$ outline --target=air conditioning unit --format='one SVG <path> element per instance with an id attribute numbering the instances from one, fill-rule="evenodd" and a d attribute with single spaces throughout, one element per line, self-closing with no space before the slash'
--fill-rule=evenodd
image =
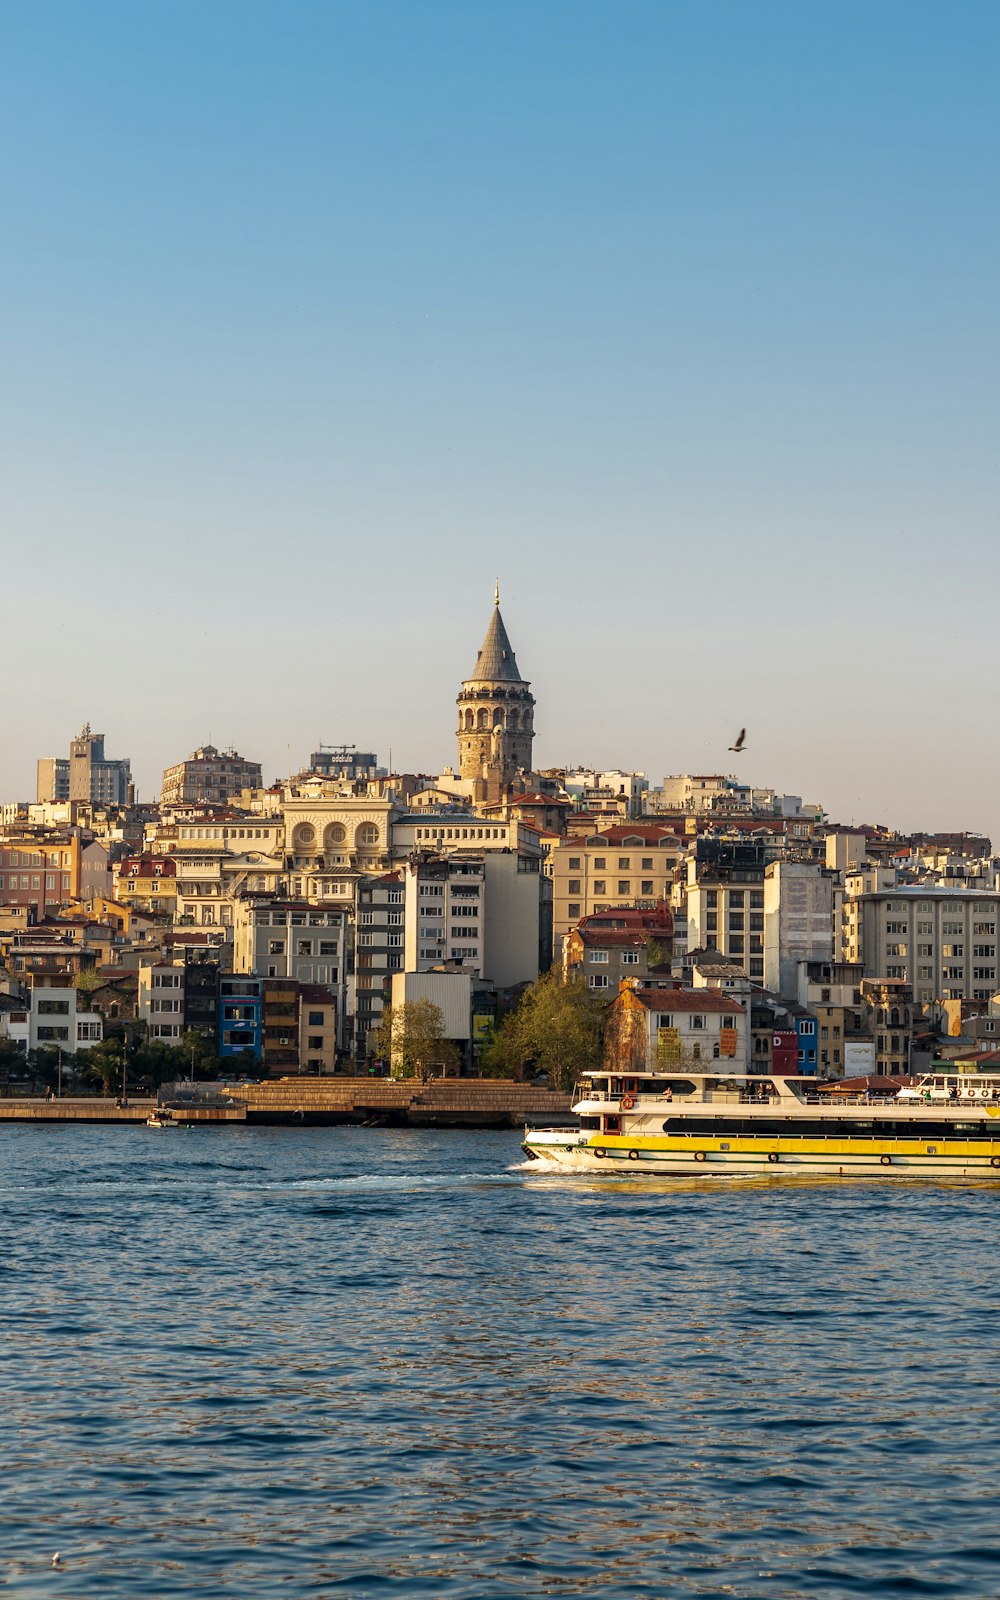
<path id="1" fill-rule="evenodd" d="M 287 1037 L 281 1037 L 278 1041 L 280 1045 L 288 1045 L 292 1041 Z"/>

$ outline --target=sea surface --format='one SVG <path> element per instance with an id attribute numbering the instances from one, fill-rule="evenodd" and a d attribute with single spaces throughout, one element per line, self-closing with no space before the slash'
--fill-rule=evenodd
<path id="1" fill-rule="evenodd" d="M 434 1597 L 443 1600 L 512 1600 L 532 1596 L 996 1596 L 1000 1591 L 1000 1186 L 721 1179 L 644 1182 L 568 1178 L 524 1167 L 516 1134 L 327 1128 L 170 1129 L 3 1126 L 0 1137 L 0 1591 L 27 1597 Z"/>

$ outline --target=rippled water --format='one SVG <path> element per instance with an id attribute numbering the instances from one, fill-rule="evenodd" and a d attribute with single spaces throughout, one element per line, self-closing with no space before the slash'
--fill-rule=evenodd
<path id="1" fill-rule="evenodd" d="M 482 1600 L 532 1596 L 996 1596 L 1000 1589 L 997 1230 L 1000 1188 L 716 1180 L 642 1185 L 524 1171 L 515 1134 L 330 1129 L 1 1128 L 0 1573 L 9 1593 L 27 1596 L 427 1596 Z"/>

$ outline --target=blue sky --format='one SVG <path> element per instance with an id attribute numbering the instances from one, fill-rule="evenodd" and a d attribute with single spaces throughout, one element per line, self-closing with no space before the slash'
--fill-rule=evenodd
<path id="1" fill-rule="evenodd" d="M 143 794 L 156 793 L 161 768 L 210 736 L 262 759 L 270 777 L 323 741 L 355 741 L 406 768 L 433 770 L 454 759 L 454 696 L 480 645 L 498 572 L 510 634 L 538 699 L 536 757 L 671 772 L 724 769 L 734 729 L 751 728 L 742 774 L 823 801 L 836 817 L 999 831 L 994 594 L 997 575 L 998 7 L 979 3 L 519 3 L 58 3 L 0 8 L 0 138 L 5 246 L 0 258 L 0 507 L 7 559 L 3 621 L 9 695 L 0 795 L 30 795 L 36 754 L 61 753 L 85 717 L 107 733 L 109 754 L 131 754 Z"/>

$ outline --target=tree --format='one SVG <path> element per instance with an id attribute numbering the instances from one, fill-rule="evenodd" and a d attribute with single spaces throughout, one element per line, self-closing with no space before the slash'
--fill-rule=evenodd
<path id="1" fill-rule="evenodd" d="M 444 1035 L 444 1013 L 432 1001 L 424 999 L 384 1009 L 375 1037 L 376 1054 L 391 1063 L 392 1076 L 406 1078 L 425 1073 L 436 1067 L 456 1066 L 460 1064 L 460 1056 L 456 1045 Z"/>
<path id="2" fill-rule="evenodd" d="M 579 1073 L 601 1067 L 601 1037 L 604 1008 L 581 977 L 563 983 L 555 970 L 545 974 L 526 990 L 517 1008 L 509 1014 L 479 1055 L 482 1072 L 502 1076 L 523 1076 L 529 1071 L 547 1073 L 553 1086 L 568 1090 Z"/>

